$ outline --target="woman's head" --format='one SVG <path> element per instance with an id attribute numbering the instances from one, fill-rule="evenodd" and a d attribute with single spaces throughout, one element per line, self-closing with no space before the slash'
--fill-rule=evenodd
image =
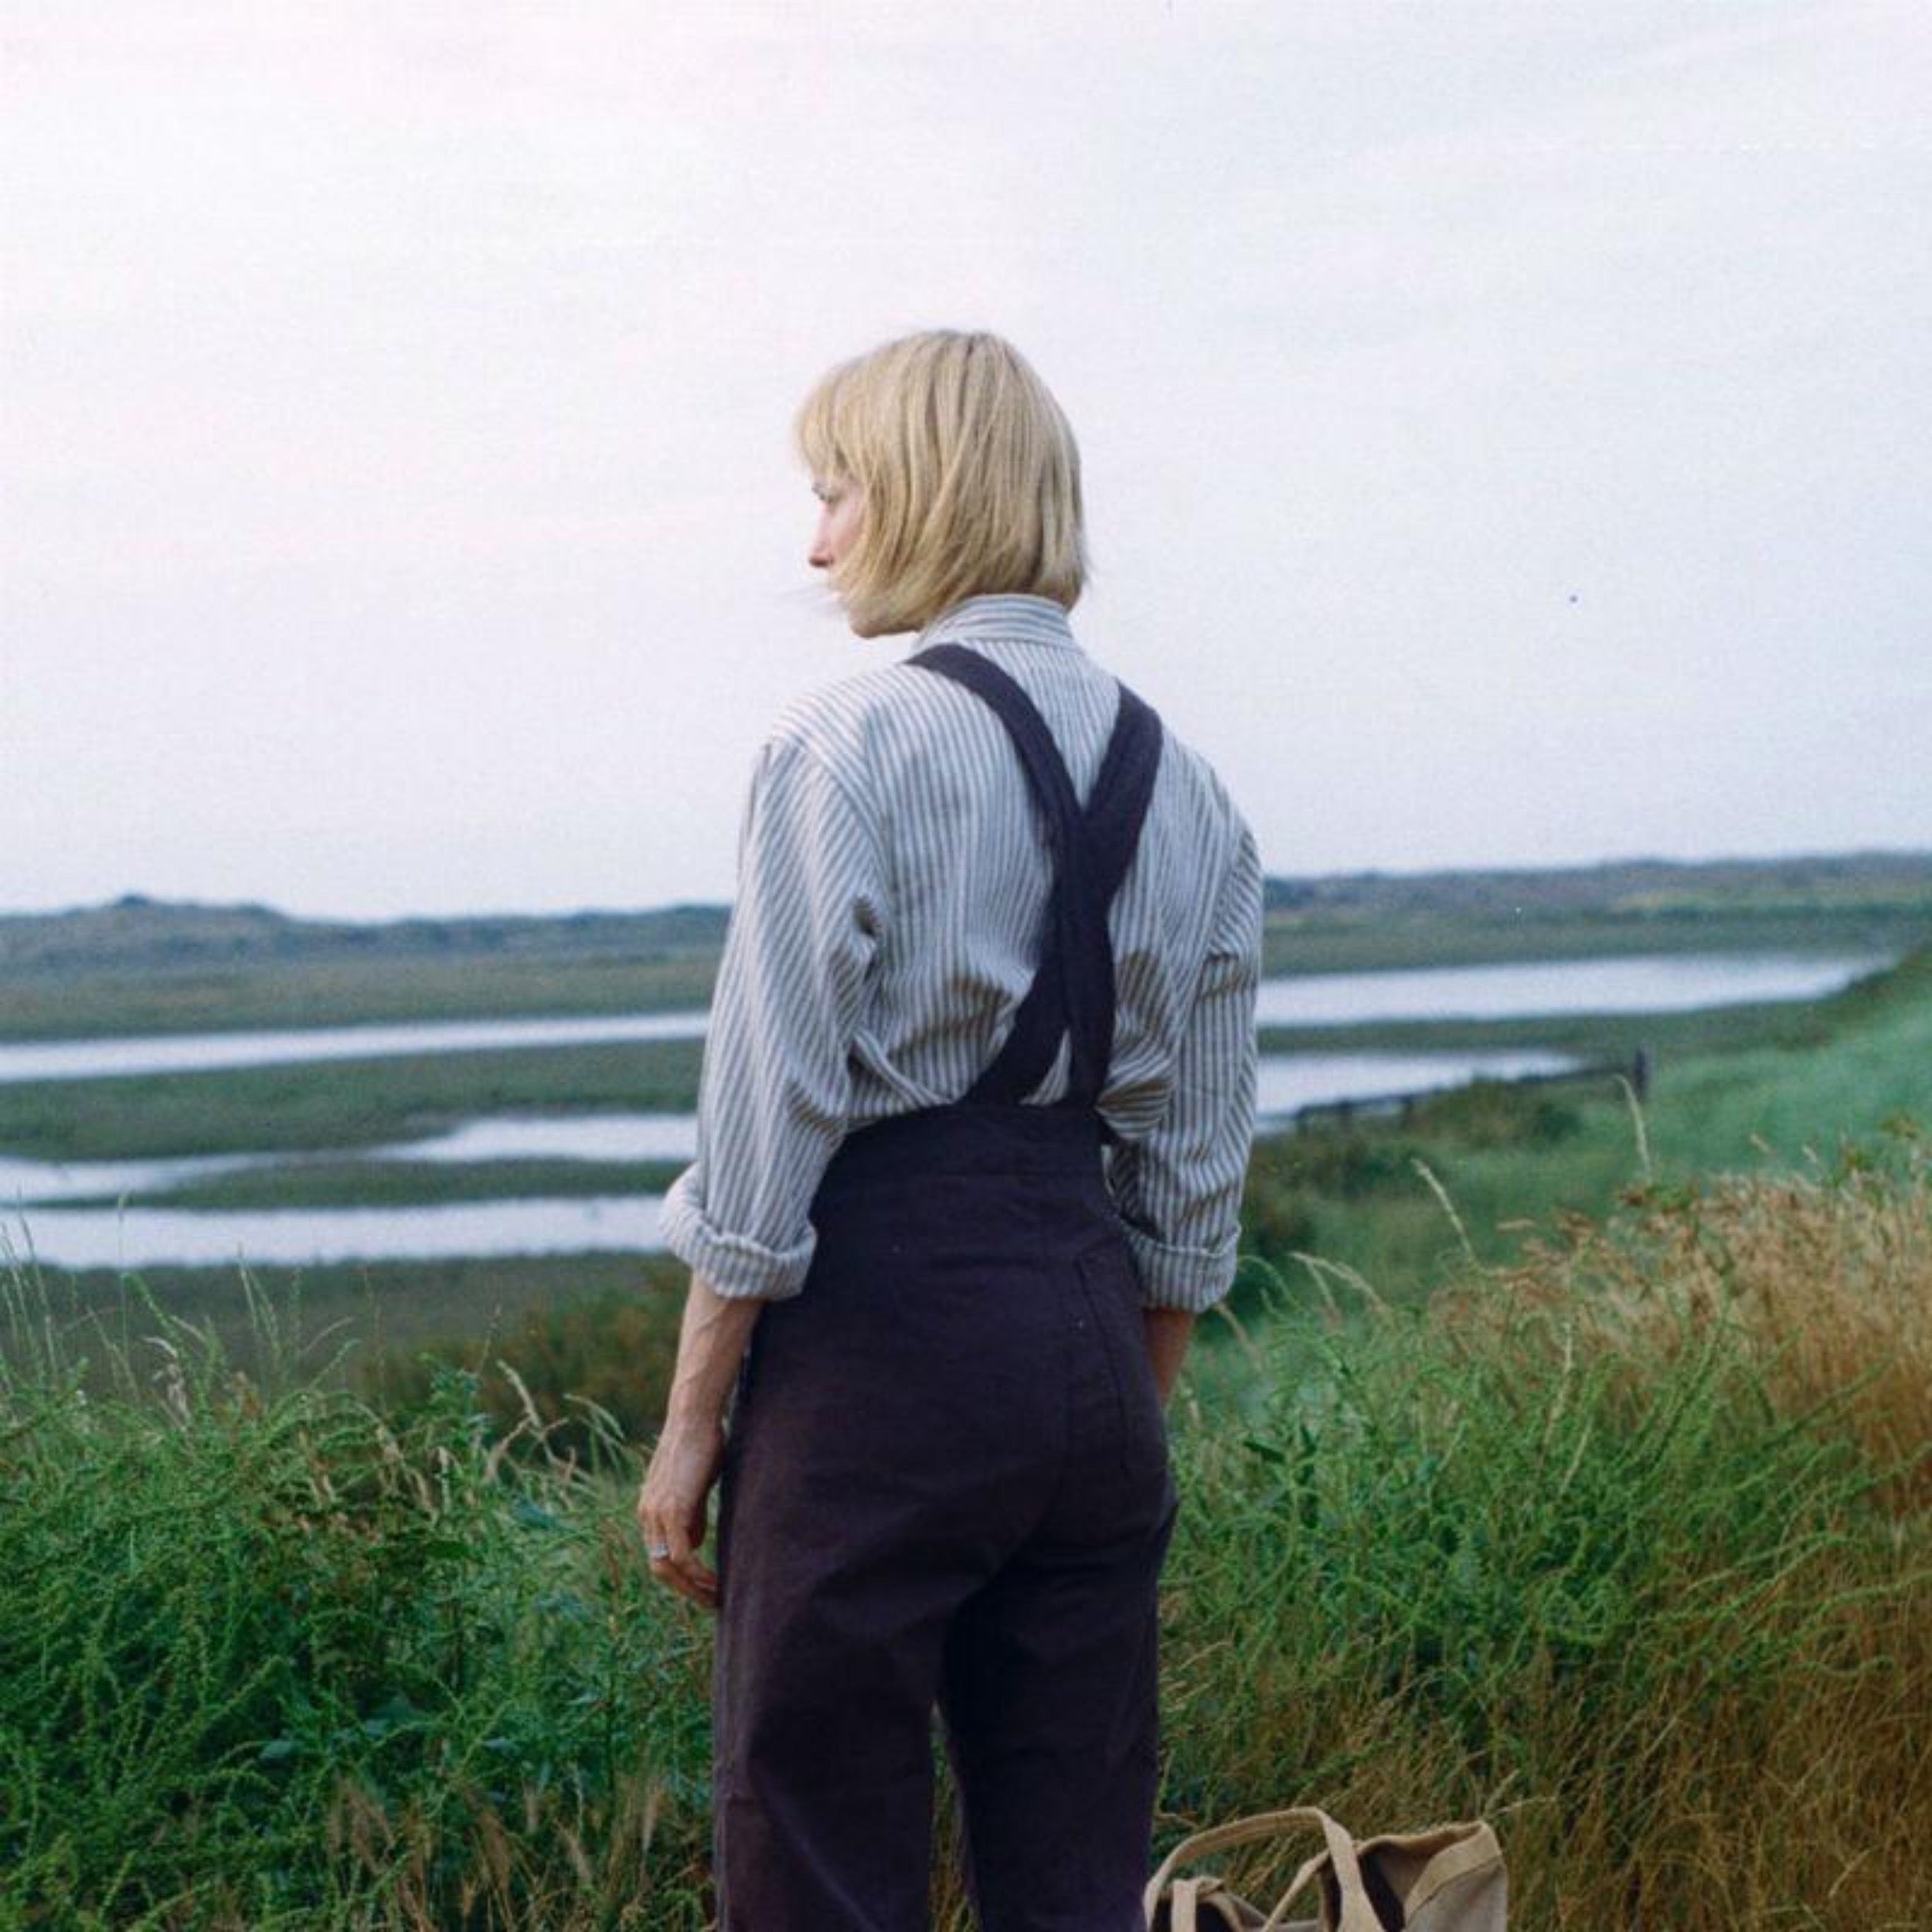
<path id="1" fill-rule="evenodd" d="M 863 636 L 918 629 L 966 597 L 991 592 L 1029 592 L 1073 607 L 1087 574 L 1077 446 L 1066 418 L 1042 380 L 1011 345 L 992 333 L 937 330 L 902 337 L 835 367 L 819 380 L 800 408 L 794 428 L 799 451 L 821 492 L 857 505 L 827 566 L 855 631 Z"/>

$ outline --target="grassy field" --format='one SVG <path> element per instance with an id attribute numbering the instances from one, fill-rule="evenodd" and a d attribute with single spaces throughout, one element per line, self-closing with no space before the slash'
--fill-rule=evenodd
<path id="1" fill-rule="evenodd" d="M 1923 1846 L 1932 1816 L 1932 1192 L 1923 1161 L 1655 1192 L 1495 1270 L 1467 1264 L 1423 1309 L 1315 1316 L 1284 1297 L 1236 1350 L 1194 1365 L 1172 1417 L 1184 1510 L 1163 1593 L 1164 1846 L 1199 1822 L 1294 1801 L 1319 1801 L 1365 1831 L 1481 1813 L 1503 1836 L 1519 1932 L 1668 1926 L 1675 1932 L 1903 1932 L 1932 1920 Z M 499 1420 L 460 1370 L 379 1403 L 264 1352 L 257 1378 L 151 1310 L 84 1403 L 73 1340 L 48 1320 L 42 1285 L 14 1275 L 2 1299 L 13 1331 L 0 1398 L 0 1925 L 283 1932 L 440 1927 L 696 1932 L 706 1923 L 706 1622 L 648 1581 L 630 1519 L 636 1451 L 596 1410 L 580 1406 L 576 1454 L 532 1407 Z M 1243 1889 L 1268 1898 L 1301 1845 L 1235 1861 Z M 964 1932 L 957 1886 L 941 1867 L 935 1924 Z"/>
<path id="2" fill-rule="evenodd" d="M 681 906 L 648 913 L 350 923 L 291 918 L 266 907 L 182 906 L 134 897 L 60 914 L 0 916 L 0 1041 L 473 1018 L 600 1014 L 702 1005 L 709 1000 L 728 910 L 723 906 Z M 1358 875 L 1269 880 L 1265 953 L 1270 973 L 1331 971 L 1656 952 L 1898 951 L 1932 927 L 1932 854 L 1884 853 L 1697 863 L 1634 862 L 1561 870 Z"/>
<path id="3" fill-rule="evenodd" d="M 554 1318 L 595 1332 L 589 1355 L 602 1353 L 624 1308 L 641 1302 L 668 1333 L 674 1330 L 685 1274 L 665 1254 L 624 1257 L 595 1253 L 301 1266 L 148 1267 L 137 1271 L 34 1270 L 47 1316 L 93 1366 L 89 1374 L 173 1321 L 189 1322 L 249 1375 L 267 1373 L 277 1348 L 319 1386 L 419 1387 L 423 1351 L 481 1369 L 514 1337 Z M 638 1429 L 656 1426 L 665 1385 L 643 1364 L 624 1412 Z M 550 1377 L 532 1368 L 557 1413 L 575 1369 Z M 20 1338 L 0 1325 L 0 1352 Z"/>
<path id="4" fill-rule="evenodd" d="M 1900 1932 L 1932 1922 L 1923 1846 L 1932 1817 L 1932 947 L 1831 1001 L 1643 1023 L 1655 1083 L 1641 1111 L 1617 1088 L 1477 1087 L 1413 1111 L 1264 1141 L 1249 1176 L 1240 1289 L 1194 1352 L 1172 1417 L 1185 1509 L 1164 1599 L 1164 1846 L 1196 1823 L 1298 1801 L 1321 1801 L 1365 1831 L 1483 1813 L 1509 1850 L 1518 1931 Z M 668 1257 L 590 1257 L 286 1270 L 0 1274 L 0 1927 L 698 1932 L 706 1924 L 706 1624 L 648 1582 L 628 1512 L 670 1366 L 682 1273 Z M 688 1105 L 696 1042 L 296 1067 L 0 1090 L 0 1145 L 75 1155 L 334 1146 L 329 1158 L 209 1189 L 308 1188 L 317 1202 L 370 1187 L 522 1185 L 537 1162 L 460 1182 L 354 1158 L 353 1148 L 504 1108 Z M 1236 1861 L 1244 1889 L 1264 1897 L 1301 1847 Z M 1577 1021 L 1560 1044 L 1607 1053 L 1629 1022 Z M 957 1887 L 941 1869 L 935 1924 L 964 1932 Z"/>

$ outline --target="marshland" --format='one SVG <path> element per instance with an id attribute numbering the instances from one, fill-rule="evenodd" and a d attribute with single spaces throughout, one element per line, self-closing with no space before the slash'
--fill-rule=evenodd
<path id="1" fill-rule="evenodd" d="M 1198 1823 L 1306 1798 L 1376 1825 L 1483 1814 L 1502 1832 L 1522 1927 L 1906 1927 L 1932 1920 L 1917 1850 L 1932 1822 L 1932 861 L 1880 858 L 1270 883 L 1268 1054 L 1442 1056 L 1536 1051 L 1613 1071 L 1544 1083 L 1466 1080 L 1395 1104 L 1266 1122 L 1250 1168 L 1236 1291 L 1205 1327 L 1172 1413 L 1185 1511 L 1165 1591 L 1163 1845 Z M 706 1624 L 648 1580 L 628 1513 L 670 1360 L 681 1274 L 648 1247 L 300 1264 L 62 1268 L 14 1243 L 5 1267 L 0 1366 L 0 1923 L 24 1926 L 667 1927 L 706 1924 Z M 621 1117 L 689 1115 L 702 1042 L 694 1033 L 0 1079 L 0 1153 L 17 1172 L 80 1173 L 60 1204 L 212 1216 L 624 1198 L 659 1189 L 680 1159 L 568 1141 L 433 1145 L 491 1120 L 587 1131 Z M 702 1012 L 723 912 L 313 929 L 265 910 L 131 903 L 0 924 L 0 1048 L 118 1041 Z M 1494 966 L 1743 960 L 1811 962 L 1818 991 L 1646 1008 L 1293 1016 L 1295 987 Z M 90 1196 L 87 1168 L 186 1168 Z M 1272 1872 L 1258 1853 L 1236 1876 L 1258 1896 Z M 938 1922 L 966 1923 L 943 1876 Z"/>

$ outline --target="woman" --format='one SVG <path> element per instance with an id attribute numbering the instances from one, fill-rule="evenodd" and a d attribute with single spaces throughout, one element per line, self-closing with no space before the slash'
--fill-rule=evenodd
<path id="1" fill-rule="evenodd" d="M 719 1615 L 714 1685 L 715 1869 L 723 1932 L 908 1932 L 927 1923 L 934 1706 L 957 1774 L 971 1896 L 985 1932 L 1125 1932 L 1139 1927 L 1157 1775 L 1156 1587 L 1175 1513 L 1163 1411 L 1197 1315 L 1229 1287 L 1253 1112 L 1261 879 L 1254 838 L 1210 767 L 1082 651 L 1067 620 L 1086 573 L 1077 451 L 1062 412 L 1026 362 L 995 335 L 935 331 L 900 339 L 832 370 L 803 404 L 795 434 L 823 507 L 812 550 L 860 637 L 917 632 L 914 651 L 794 701 L 760 750 L 740 835 L 739 888 L 719 974 L 702 1077 L 697 1158 L 666 1198 L 663 1239 L 693 1270 L 666 1420 L 637 1506 L 654 1574 Z M 699 1558 L 713 1484 L 721 1483 L 716 1571 Z"/>

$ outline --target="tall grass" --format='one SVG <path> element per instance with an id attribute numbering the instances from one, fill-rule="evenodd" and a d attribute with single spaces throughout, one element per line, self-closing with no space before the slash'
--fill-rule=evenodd
<path id="1" fill-rule="evenodd" d="M 1519 1932 L 1907 1927 L 1932 1921 L 1932 1579 L 1925 1443 L 1932 1428 L 1932 1187 L 1919 1158 L 1636 1192 L 1607 1221 L 1575 1221 L 1506 1267 L 1471 1264 L 1425 1309 L 1281 1308 L 1217 1366 L 1205 1357 L 1176 1404 L 1174 1444 L 1185 1503 L 1165 1590 L 1165 1843 L 1188 1826 L 1248 1809 L 1313 1800 L 1369 1829 L 1481 1811 L 1497 1821 L 1512 1862 Z M 647 1582 L 629 1519 L 635 1454 L 599 1408 L 581 1405 L 577 1451 L 537 1412 L 486 1420 L 474 1376 L 447 1369 L 396 1413 L 302 1373 L 238 1378 L 216 1347 L 152 1309 L 108 1344 L 61 1328 L 34 1282 L 15 1275 L 0 1400 L 0 1922 L 38 1926 L 648 1928 L 693 1932 L 705 1923 L 706 1625 Z M 1257 1893 L 1301 1846 L 1236 1862 Z M 956 1886 L 941 1876 L 937 1923 L 964 1927 Z"/>
<path id="2" fill-rule="evenodd" d="M 1421 1312 L 1369 1304 L 1342 1327 L 1295 1316 L 1260 1332 L 1260 1412 L 1228 1427 L 1206 1415 L 1180 1436 L 1191 1500 L 1170 1571 L 1167 1711 L 1174 1738 L 1168 1801 L 1192 1818 L 1313 1799 L 1369 1826 L 1481 1811 L 1498 1820 L 1515 1867 L 1519 1923 L 1549 1927 L 1898 1927 L 1932 1923 L 1932 1885 L 1920 1858 L 1932 1807 L 1932 1208 L 1922 1162 L 1905 1175 L 1838 1172 L 1639 1192 L 1607 1223 L 1581 1220 L 1508 1270 L 1474 1268 Z"/>
<path id="3" fill-rule="evenodd" d="M 447 1371 L 402 1423 L 318 1379 L 239 1377 L 214 1343 L 149 1304 L 140 1342 L 55 1328 L 49 1295 L 15 1272 L 7 1306 L 9 1366 L 0 1377 L 0 1910 L 23 1924 L 183 1927 L 547 1925 L 560 1886 L 573 1923 L 695 1923 L 705 1748 L 703 1632 L 649 1583 L 601 1463 L 621 1453 L 606 1430 L 589 1461 L 555 1454 L 534 1415 L 500 1434 L 486 1430 L 472 1377 Z"/>

